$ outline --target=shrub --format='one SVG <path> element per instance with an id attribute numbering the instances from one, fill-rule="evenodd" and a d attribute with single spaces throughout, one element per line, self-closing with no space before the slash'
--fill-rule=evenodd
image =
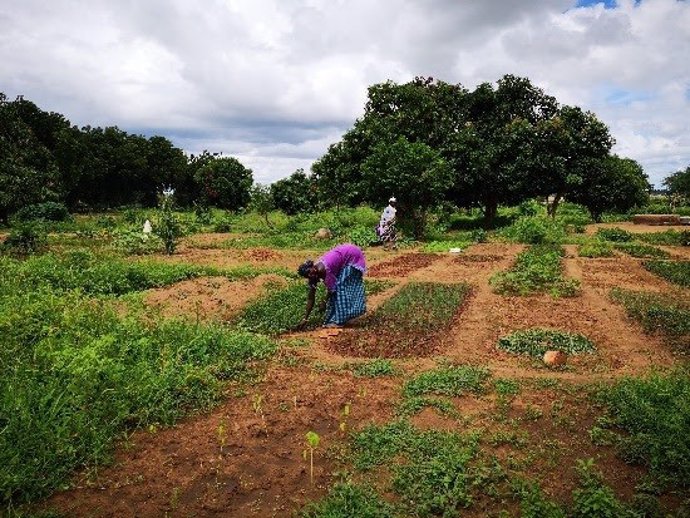
<path id="1" fill-rule="evenodd" d="M 43 202 L 45 203 L 36 204 L 23 207 L 14 214 L 15 219 L 22 222 L 39 220 L 44 221 L 68 221 L 71 217 L 67 209 L 64 204 L 56 202 Z"/>
<path id="2" fill-rule="evenodd" d="M 14 226 L 5 240 L 0 246 L 0 251 L 13 255 L 18 255 L 22 256 L 34 254 L 45 250 L 47 246 L 47 236 L 41 225 L 29 222 Z"/>
<path id="3" fill-rule="evenodd" d="M 612 228 L 601 228 L 597 230 L 597 237 L 607 241 L 618 242 L 628 242 L 634 240 L 634 235 L 626 230 L 621 229 L 617 227 Z"/>
<path id="4" fill-rule="evenodd" d="M 118 252 L 128 255 L 144 255 L 157 253 L 164 250 L 164 244 L 162 239 L 156 234 L 146 234 L 137 229 L 118 229 L 113 232 L 113 246 Z"/>
<path id="5" fill-rule="evenodd" d="M 557 220 L 546 217 L 521 217 L 509 227 L 504 230 L 504 235 L 518 242 L 537 245 L 540 244 L 561 244 L 565 238 L 566 233 L 563 224 Z"/>
<path id="6" fill-rule="evenodd" d="M 170 190 L 163 192 L 159 200 L 159 220 L 155 232 L 162 239 L 167 255 L 173 254 L 177 246 L 179 239 L 183 234 L 183 230 L 179 221 L 173 210 L 174 204 L 173 197 L 174 191 Z"/>

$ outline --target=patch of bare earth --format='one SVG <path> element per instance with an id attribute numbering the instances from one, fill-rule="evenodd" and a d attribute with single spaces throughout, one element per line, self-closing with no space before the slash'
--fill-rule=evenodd
<path id="1" fill-rule="evenodd" d="M 130 438 L 127 448 L 120 449 L 112 466 L 102 470 L 92 479 L 76 478 L 74 489 L 56 494 L 45 503 L 48 507 L 57 509 L 70 516 L 110 517 L 115 518 L 177 516 L 280 517 L 289 516 L 306 502 L 322 497 L 331 483 L 336 464 L 329 451 L 334 452 L 345 443 L 347 435 L 340 428 L 345 404 L 351 405 L 346 428 L 359 428 L 370 422 L 384 423 L 392 418 L 392 403 L 399 389 L 392 380 L 354 378 L 351 374 L 316 373 L 295 369 L 274 369 L 267 373 L 265 381 L 250 388 L 246 396 L 229 400 L 210 414 L 197 417 L 156 433 L 139 432 Z M 315 431 L 322 438 L 314 459 L 314 484 L 310 484 L 309 461 L 304 459 L 305 433 Z"/>
<path id="2" fill-rule="evenodd" d="M 390 260 L 377 263 L 368 270 L 367 275 L 374 278 L 381 277 L 404 277 L 416 270 L 430 266 L 434 262 L 439 259 L 440 255 L 428 253 L 409 253 L 395 257 Z"/>
<path id="3" fill-rule="evenodd" d="M 206 277 L 184 281 L 162 288 L 149 291 L 146 295 L 145 300 L 146 304 L 161 311 L 163 315 L 168 316 L 221 320 L 228 320 L 235 315 L 249 302 L 263 295 L 269 289 L 286 286 L 287 282 L 285 278 L 275 275 L 262 275 L 252 279 L 231 281 L 224 277 Z"/>

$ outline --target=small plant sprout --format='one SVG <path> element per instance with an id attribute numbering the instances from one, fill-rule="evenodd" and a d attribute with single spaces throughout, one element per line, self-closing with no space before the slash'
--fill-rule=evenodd
<path id="1" fill-rule="evenodd" d="M 350 414 L 351 407 L 349 403 L 346 403 L 343 408 L 341 415 L 341 421 L 339 427 L 340 431 L 344 434 L 348 431 L 348 421 Z"/>
<path id="2" fill-rule="evenodd" d="M 223 453 L 223 447 L 225 446 L 227 437 L 227 425 L 225 420 L 221 420 L 216 430 L 217 436 L 218 441 L 220 445 L 220 452 Z"/>
<path id="3" fill-rule="evenodd" d="M 309 453 L 310 461 L 310 480 L 312 486 L 313 484 L 313 458 L 315 449 L 319 446 L 320 440 L 320 436 L 316 433 L 312 431 L 308 431 L 306 435 L 306 442 L 307 448 L 303 452 L 303 456 L 306 460 L 307 453 Z"/>
<path id="4" fill-rule="evenodd" d="M 267 427 L 262 405 L 263 401 L 263 395 L 258 394 L 253 398 L 252 405 L 253 409 L 256 414 L 261 416 L 262 421 L 265 434 L 268 435 Z"/>

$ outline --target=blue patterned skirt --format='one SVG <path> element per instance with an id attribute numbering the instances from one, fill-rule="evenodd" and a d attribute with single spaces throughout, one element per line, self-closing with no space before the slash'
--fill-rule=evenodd
<path id="1" fill-rule="evenodd" d="M 353 318 L 357 317 L 365 313 L 366 309 L 364 284 L 363 279 L 363 272 L 352 265 L 348 265 L 342 269 L 337 279 L 337 290 L 329 299 L 325 315 L 324 325 L 330 324 L 341 325 Z"/>

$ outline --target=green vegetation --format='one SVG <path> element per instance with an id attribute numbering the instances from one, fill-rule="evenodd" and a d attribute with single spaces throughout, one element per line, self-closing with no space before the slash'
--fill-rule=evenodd
<path id="1" fill-rule="evenodd" d="M 477 486 L 488 476 L 475 468 L 472 462 L 478 454 L 478 436 L 432 430 L 419 431 L 403 420 L 382 426 L 370 425 L 353 436 L 353 450 L 356 468 L 367 470 L 384 463 L 393 462 L 390 468 L 392 476 L 391 485 L 393 490 L 400 498 L 401 505 L 407 516 L 427 517 L 440 515 L 457 517 L 459 509 L 471 506 Z"/>
<path id="2" fill-rule="evenodd" d="M 544 216 L 536 217 L 530 216 L 526 216 L 518 219 L 511 225 L 502 230 L 502 234 L 510 239 L 520 243 L 535 245 L 549 244 L 550 245 L 559 245 L 564 241 L 566 234 L 566 230 L 564 224 L 559 220 Z"/>
<path id="3" fill-rule="evenodd" d="M 389 376 L 395 374 L 396 370 L 390 360 L 381 358 L 377 358 L 375 359 L 355 364 L 352 369 L 355 376 L 360 377 L 372 377 Z"/>
<path id="4" fill-rule="evenodd" d="M 617 243 L 633 241 L 635 237 L 632 233 L 614 226 L 613 228 L 599 228 L 596 233 L 597 237 L 606 241 L 616 242 Z"/>
<path id="5" fill-rule="evenodd" d="M 644 267 L 651 272 L 662 277 L 672 283 L 685 287 L 690 287 L 690 261 L 675 262 L 671 261 L 648 261 L 644 263 Z"/>
<path id="6" fill-rule="evenodd" d="M 251 362 L 265 358 L 273 352 L 275 346 L 265 338 L 212 326 L 194 326 L 175 321 L 145 322 L 134 316 L 122 317 L 114 305 L 85 298 L 77 291 L 61 292 L 44 285 L 35 287 L 19 282 L 21 289 L 4 275 L 0 283 L 0 332 L 4 338 L 0 355 L 0 494 L 4 501 L 22 502 L 45 494 L 64 482 L 75 468 L 100 464 L 108 460 L 113 442 L 124 430 L 158 423 L 169 424 L 190 411 L 207 407 L 221 396 L 223 381 L 240 377 Z"/>
<path id="7" fill-rule="evenodd" d="M 608 242 L 596 239 L 588 242 L 580 246 L 578 251 L 579 257 L 597 258 L 614 256 L 613 247 Z"/>
<path id="8" fill-rule="evenodd" d="M 99 256 L 85 250 L 76 250 L 63 255 L 49 253 L 41 256 L 35 256 L 23 261 L 0 257 L 0 279 L 7 282 L 13 278 L 23 286 L 33 289 L 46 285 L 58 290 L 80 289 L 87 293 L 95 295 L 118 295 L 162 286 L 183 280 L 206 275 L 223 275 L 222 271 L 206 267 L 156 262 L 133 262 L 111 257 Z M 230 277 L 253 276 L 248 269 L 224 272 Z"/>
<path id="9" fill-rule="evenodd" d="M 423 372 L 407 382 L 404 387 L 403 392 L 404 396 L 421 396 L 427 394 L 458 396 L 468 392 L 476 394 L 484 393 L 486 380 L 490 377 L 489 371 L 483 368 L 470 366 L 443 366 L 435 370 Z"/>
<path id="10" fill-rule="evenodd" d="M 523 331 L 519 331 L 503 337 L 498 340 L 497 346 L 501 349 L 516 354 L 523 354 L 538 358 L 542 358 L 544 354 L 547 350 L 558 350 L 566 353 L 575 355 L 585 353 L 591 353 L 596 351 L 594 344 L 583 335 L 555 330 L 538 328 L 534 328 Z"/>
<path id="11" fill-rule="evenodd" d="M 613 386 L 602 388 L 599 394 L 599 400 L 607 405 L 609 421 L 615 428 L 622 431 L 618 441 L 620 455 L 628 462 L 645 465 L 661 487 L 667 486 L 687 490 L 690 486 L 690 434 L 688 434 L 688 422 L 690 422 L 690 376 L 686 369 L 667 374 L 654 374 L 644 378 L 627 378 L 619 381 Z"/>
<path id="12" fill-rule="evenodd" d="M 537 293 L 549 292 L 553 297 L 564 297 L 577 295 L 579 291 L 579 281 L 575 279 L 567 279 L 563 277 L 561 259 L 563 252 L 562 248 L 550 245 L 536 245 L 519 254 L 515 264 L 509 271 L 497 273 L 490 279 L 490 283 L 496 293 L 507 295 L 529 295 Z"/>
<path id="13" fill-rule="evenodd" d="M 634 242 L 627 242 L 625 243 L 618 243 L 614 245 L 614 249 L 622 251 L 631 256 L 638 258 L 665 258 L 669 257 L 668 252 L 649 245 L 646 245 Z"/>
<path id="14" fill-rule="evenodd" d="M 447 399 L 417 396 L 405 397 L 396 410 L 397 415 L 404 417 L 412 416 L 420 412 L 425 408 L 429 407 L 435 409 L 443 415 L 455 418 L 461 417 L 453 403 Z"/>
<path id="15" fill-rule="evenodd" d="M 423 354 L 432 348 L 436 335 L 449 326 L 463 302 L 470 293 L 470 287 L 465 284 L 448 284 L 417 282 L 411 282 L 402 288 L 372 313 L 366 316 L 362 324 L 369 332 L 349 337 L 347 342 L 339 342 L 339 347 L 344 347 L 349 351 L 369 356 L 380 357 L 401 356 Z"/>
<path id="16" fill-rule="evenodd" d="M 648 333 L 660 333 L 672 342 L 677 344 L 687 349 L 688 345 L 687 337 L 690 336 L 690 302 L 670 295 L 625 290 L 616 288 L 611 293 L 612 298 L 624 306 L 628 315 L 639 321 Z"/>
<path id="17" fill-rule="evenodd" d="M 325 498 L 318 502 L 309 504 L 303 508 L 299 514 L 300 518 L 343 518 L 347 517 L 368 518 L 392 518 L 396 516 L 392 507 L 387 503 L 371 488 L 354 484 L 350 482 L 337 483 Z"/>
<path id="18" fill-rule="evenodd" d="M 247 305 L 235 320 L 238 326 L 250 331 L 274 335 L 283 333 L 288 331 L 298 324 L 304 315 L 307 302 L 308 288 L 305 281 L 301 280 L 292 282 L 285 288 L 270 290 L 267 295 Z M 367 294 L 371 295 L 387 289 L 391 282 L 365 279 L 365 289 Z M 317 327 L 323 322 L 323 315 L 314 309 L 305 329 L 312 329 Z M 322 283 L 318 283 L 315 307 L 325 295 L 325 290 Z"/>

